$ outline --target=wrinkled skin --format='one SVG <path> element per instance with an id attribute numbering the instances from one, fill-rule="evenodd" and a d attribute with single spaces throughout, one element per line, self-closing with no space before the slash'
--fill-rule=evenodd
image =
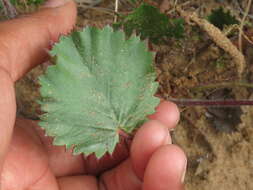
<path id="1" fill-rule="evenodd" d="M 140 128 L 131 142 L 122 141 L 112 156 L 107 155 L 98 161 L 94 156 L 85 157 L 82 155 L 72 157 L 71 152 L 65 152 L 64 147 L 56 147 L 52 145 L 52 139 L 44 136 L 44 132 L 37 126 L 36 122 L 27 120 L 20 118 L 16 118 L 16 108 L 14 87 L 14 83 L 33 67 L 43 62 L 48 58 L 45 49 L 49 48 L 51 42 L 57 40 L 60 34 L 65 34 L 69 32 L 75 23 L 76 15 L 76 5 L 71 1 L 66 1 L 58 0 L 58 7 L 52 7 L 53 3 L 49 4 L 36 13 L 17 19 L 0 23 L 0 54 L 1 58 L 0 65 L 0 94 L 1 94 L 0 105 L 0 180 L 1 190 L 117 190 L 179 190 L 183 188 L 182 181 L 184 175 L 186 164 L 186 159 L 182 150 L 176 146 L 171 144 L 171 139 L 168 131 L 175 126 L 179 118 L 179 112 L 176 106 L 172 103 L 163 101 L 157 108 L 156 113 L 150 116 L 150 120 Z"/>

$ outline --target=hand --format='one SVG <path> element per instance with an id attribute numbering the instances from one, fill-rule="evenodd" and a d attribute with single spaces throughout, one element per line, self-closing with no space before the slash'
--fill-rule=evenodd
<path id="1" fill-rule="evenodd" d="M 43 62 L 48 58 L 45 49 L 49 47 L 51 41 L 56 41 L 60 34 L 66 34 L 71 30 L 75 22 L 76 16 L 76 9 L 75 4 L 71 1 L 55 0 L 48 4 L 38 12 L 28 16 L 13 20 L 0 23 L 0 92 L 1 96 L 0 103 L 0 180 L 1 190 L 114 190 L 178 190 L 183 188 L 182 181 L 185 172 L 186 160 L 184 153 L 176 146 L 171 144 L 171 138 L 167 130 L 175 126 L 179 118 L 179 113 L 177 108 L 173 103 L 163 102 L 158 106 L 156 113 L 150 116 L 150 120 L 139 129 L 130 145 L 123 143 L 119 144 L 112 156 L 107 155 L 98 161 L 94 156 L 84 157 L 83 155 L 73 156 L 62 147 L 52 146 L 52 138 L 44 136 L 44 132 L 37 126 L 36 122 L 18 118 L 16 118 L 16 108 L 14 86 L 14 82 L 20 78 L 33 67 L 38 64 Z"/>

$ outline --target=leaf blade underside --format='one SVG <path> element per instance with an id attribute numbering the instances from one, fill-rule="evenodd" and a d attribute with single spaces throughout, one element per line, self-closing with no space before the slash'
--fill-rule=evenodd
<path id="1" fill-rule="evenodd" d="M 123 32 L 118 31 L 114 32 L 109 26 L 101 30 L 92 27 L 88 27 L 81 31 L 73 32 L 69 37 L 63 36 L 50 52 L 51 56 L 55 57 L 55 65 L 49 66 L 45 75 L 40 77 L 41 91 L 42 100 L 40 104 L 43 112 L 45 112 L 41 117 L 40 126 L 46 130 L 46 134 L 54 137 L 54 145 L 66 145 L 67 149 L 74 146 L 73 153 L 76 154 L 83 153 L 87 155 L 94 153 L 99 158 L 103 156 L 106 152 L 112 153 L 116 145 L 119 141 L 119 130 L 123 130 L 129 133 L 146 120 L 146 115 L 152 114 L 156 105 L 159 103 L 159 99 L 153 96 L 157 89 L 158 85 L 154 80 L 156 76 L 152 64 L 152 55 L 147 49 L 144 42 L 141 42 L 139 38 L 134 36 L 126 40 Z"/>

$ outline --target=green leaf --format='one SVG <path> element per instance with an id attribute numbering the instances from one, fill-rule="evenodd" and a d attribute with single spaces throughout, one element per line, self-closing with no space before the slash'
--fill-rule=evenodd
<path id="1" fill-rule="evenodd" d="M 180 18 L 176 19 L 171 20 L 172 25 L 170 26 L 172 27 L 168 27 L 169 35 L 169 36 L 173 36 L 174 38 L 179 39 L 184 37 L 184 19 Z"/>
<path id="2" fill-rule="evenodd" d="M 136 3 L 137 0 L 127 0 L 130 1 L 132 3 Z"/>
<path id="3" fill-rule="evenodd" d="M 231 15 L 229 9 L 226 13 L 222 7 L 221 7 L 218 9 L 213 10 L 211 14 L 207 18 L 209 22 L 213 24 L 215 26 L 222 30 L 225 27 L 223 26 L 237 24 L 239 23 L 234 16 Z"/>
<path id="4" fill-rule="evenodd" d="M 184 21 L 182 18 L 178 19 L 169 19 L 165 14 L 161 13 L 160 13 L 159 9 L 153 6 L 143 3 L 140 7 L 136 8 L 132 13 L 124 17 L 122 21 L 114 24 L 114 29 L 118 29 L 121 25 L 129 38 L 133 32 L 136 32 L 139 36 L 140 34 L 141 39 L 146 39 L 146 38 L 150 39 L 153 43 L 158 43 L 162 42 L 165 38 L 169 38 L 173 37 L 175 38 L 179 38 L 183 37 L 184 31 Z"/>
<path id="5" fill-rule="evenodd" d="M 25 6 L 29 5 L 30 6 L 31 5 L 38 6 L 45 2 L 45 0 L 28 0 L 22 1 L 24 0 L 20 1 L 22 0 L 10 0 L 11 3 L 15 6 L 22 5 L 20 6 Z"/>
<path id="6" fill-rule="evenodd" d="M 18 0 L 10 0 L 10 3 L 13 5 L 17 5 L 18 4 Z"/>
<path id="7" fill-rule="evenodd" d="M 42 4 L 42 2 L 43 4 L 45 0 L 27 0 L 27 4 L 29 5 L 33 5 L 37 6 Z"/>
<path id="8" fill-rule="evenodd" d="M 48 68 L 44 76 L 41 76 L 39 81 L 41 85 L 40 91 L 43 98 L 40 103 L 42 110 L 46 113 L 41 116 L 40 126 L 46 130 L 47 135 L 54 137 L 54 145 L 66 145 L 67 149 L 74 146 L 73 154 L 83 153 L 87 155 L 94 153 L 99 158 L 103 156 L 106 152 L 112 153 L 116 145 L 119 141 L 119 133 L 123 130 L 129 134 L 146 120 L 146 116 L 153 113 L 155 107 L 159 103 L 159 99 L 153 96 L 157 89 L 158 83 L 154 81 L 156 77 L 152 63 L 153 55 L 147 49 L 145 43 L 141 41 L 138 37 L 132 37 L 126 40 L 123 32 L 119 31 L 114 32 L 109 26 L 101 30 L 87 26 L 83 31 L 74 32 L 69 36 L 61 37 L 59 42 L 55 45 L 50 53 L 54 58 L 56 64 Z"/>

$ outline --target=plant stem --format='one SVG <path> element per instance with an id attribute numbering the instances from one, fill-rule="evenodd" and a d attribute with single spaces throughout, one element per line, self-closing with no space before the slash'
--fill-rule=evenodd
<path id="1" fill-rule="evenodd" d="M 239 49 L 242 53 L 242 35 L 245 22 L 246 19 L 248 14 L 249 14 L 249 12 L 252 2 L 252 0 L 248 0 L 248 5 L 247 3 L 246 11 L 244 13 L 243 18 L 240 25 L 239 30 L 239 40 L 238 38 L 239 44 Z"/>
<path id="2" fill-rule="evenodd" d="M 118 132 L 119 136 L 120 136 L 126 139 L 132 139 L 132 136 L 126 132 L 121 129 L 119 129 Z"/>
<path id="3" fill-rule="evenodd" d="M 179 106 L 219 106 L 240 106 L 253 105 L 253 100 L 207 100 L 183 99 L 168 98 L 167 100 L 173 102 Z"/>
<path id="4" fill-rule="evenodd" d="M 231 41 L 231 40 L 226 37 L 218 28 L 211 24 L 206 20 L 205 19 L 201 19 L 196 13 L 193 13 L 187 12 L 181 9 L 181 7 L 176 7 L 177 12 L 184 18 L 190 23 L 190 21 L 192 21 L 198 25 L 201 29 L 205 31 L 216 44 L 217 45 L 225 51 L 230 54 L 234 61 L 237 67 L 238 73 L 238 77 L 241 78 L 244 71 L 246 62 L 245 59 L 244 55 L 239 51 Z"/>

